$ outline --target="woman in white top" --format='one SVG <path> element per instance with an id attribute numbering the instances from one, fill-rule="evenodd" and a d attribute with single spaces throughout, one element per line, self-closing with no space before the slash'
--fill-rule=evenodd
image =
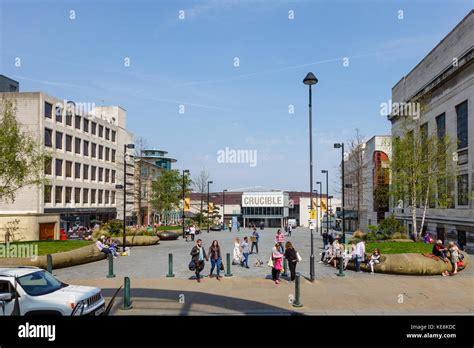
<path id="1" fill-rule="evenodd" d="M 191 236 L 191 240 L 194 241 L 195 235 L 196 230 L 194 225 L 193 225 L 189 228 L 189 232 Z"/>
<path id="2" fill-rule="evenodd" d="M 240 264 L 242 260 L 242 252 L 240 244 L 240 238 L 236 238 L 234 242 L 233 255 L 233 265 L 238 264 Z"/>

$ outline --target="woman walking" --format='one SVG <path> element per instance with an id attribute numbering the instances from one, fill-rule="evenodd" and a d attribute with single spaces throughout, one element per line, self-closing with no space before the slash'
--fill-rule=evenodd
<path id="1" fill-rule="evenodd" d="M 275 236 L 275 243 L 279 244 L 281 254 L 282 253 L 284 253 L 284 247 L 285 237 L 283 233 L 282 233 L 280 229 L 278 229 L 277 234 Z"/>
<path id="2" fill-rule="evenodd" d="M 272 270 L 272 280 L 276 283 L 274 284 L 279 284 L 280 277 L 280 273 L 282 269 L 282 261 L 283 255 L 280 251 L 280 245 L 277 243 L 275 243 L 274 247 L 272 250 L 272 265 L 273 263 Z"/>
<path id="3" fill-rule="evenodd" d="M 233 255 L 233 259 L 232 263 L 233 265 L 240 264 L 242 260 L 242 253 L 240 243 L 240 238 L 237 237 L 234 242 Z"/>
<path id="4" fill-rule="evenodd" d="M 290 282 L 294 281 L 296 277 L 296 267 L 298 260 L 299 262 L 297 252 L 294 248 L 291 242 L 287 241 L 285 245 L 285 251 L 284 255 L 288 262 L 288 264 L 290 271 Z"/>
<path id="5" fill-rule="evenodd" d="M 209 249 L 208 256 L 210 258 L 211 264 L 211 268 L 209 277 L 212 278 L 213 274 L 214 268 L 217 267 L 217 280 L 220 280 L 220 269 L 222 260 L 221 255 L 220 247 L 217 240 L 214 240 L 211 245 Z"/>

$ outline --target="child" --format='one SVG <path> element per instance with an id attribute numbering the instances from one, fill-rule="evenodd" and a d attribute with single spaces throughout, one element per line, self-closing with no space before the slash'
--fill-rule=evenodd
<path id="1" fill-rule="evenodd" d="M 370 258 L 369 263 L 371 270 L 370 274 L 374 274 L 374 264 L 376 264 L 380 263 L 380 252 L 378 248 L 376 248 Z"/>

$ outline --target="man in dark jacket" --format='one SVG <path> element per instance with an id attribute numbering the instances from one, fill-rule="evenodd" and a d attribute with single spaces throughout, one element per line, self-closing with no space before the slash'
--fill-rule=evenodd
<path id="1" fill-rule="evenodd" d="M 202 240 L 198 239 L 196 244 L 192 249 L 190 254 L 192 257 L 192 261 L 195 263 L 196 267 L 195 272 L 197 281 L 200 282 L 200 272 L 204 269 L 205 261 L 207 258 L 206 252 L 202 246 Z"/>

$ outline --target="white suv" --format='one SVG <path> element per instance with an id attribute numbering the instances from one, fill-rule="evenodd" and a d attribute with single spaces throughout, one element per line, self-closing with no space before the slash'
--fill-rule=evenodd
<path id="1" fill-rule="evenodd" d="M 0 315 L 10 316 L 14 310 L 15 304 L 15 284 L 16 286 L 20 315 L 61 315 L 65 316 L 74 315 L 101 315 L 105 310 L 105 302 L 99 288 L 85 286 L 69 285 L 58 280 L 54 276 L 42 269 L 35 267 L 0 267 Z"/>

